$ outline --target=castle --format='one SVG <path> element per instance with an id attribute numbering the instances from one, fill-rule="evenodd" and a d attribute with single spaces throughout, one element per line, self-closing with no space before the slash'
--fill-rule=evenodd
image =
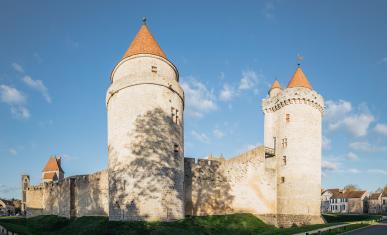
<path id="1" fill-rule="evenodd" d="M 321 165 L 322 133 L 321 127 L 324 108 L 323 98 L 312 87 L 299 65 L 284 91 L 277 80 L 273 84 L 262 104 L 264 116 L 264 145 L 260 146 L 227 160 L 221 157 L 211 157 L 204 159 L 184 158 L 184 142 L 183 138 L 184 122 L 184 92 L 179 82 L 179 74 L 177 69 L 168 58 L 152 35 L 144 22 L 124 56 L 114 68 L 110 78 L 111 84 L 107 92 L 106 103 L 108 118 L 108 166 L 106 170 L 87 175 L 65 177 L 58 157 L 51 157 L 42 172 L 42 184 L 31 186 L 29 176 L 22 175 L 23 208 L 28 216 L 51 214 L 67 217 L 94 216 L 108 216 L 110 220 L 127 220 L 168 221 L 182 219 L 186 216 L 237 213 L 252 213 L 266 222 L 278 226 L 285 226 L 319 223 L 323 222 L 320 215 Z"/>

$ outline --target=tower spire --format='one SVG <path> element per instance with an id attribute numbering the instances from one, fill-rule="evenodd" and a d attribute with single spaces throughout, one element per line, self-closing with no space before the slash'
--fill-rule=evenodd
<path id="1" fill-rule="evenodd" d="M 288 84 L 287 88 L 300 87 L 304 87 L 313 90 L 313 89 L 307 78 L 302 69 L 299 63 L 298 64 L 296 71 L 291 79 Z"/>
<path id="2" fill-rule="evenodd" d="M 123 59 L 134 55 L 141 54 L 150 54 L 162 57 L 165 59 L 167 59 L 166 55 L 161 48 L 158 43 L 153 36 L 151 32 L 150 32 L 146 22 L 146 17 L 143 17 L 142 22 L 140 29 L 127 50 L 123 57 Z"/>

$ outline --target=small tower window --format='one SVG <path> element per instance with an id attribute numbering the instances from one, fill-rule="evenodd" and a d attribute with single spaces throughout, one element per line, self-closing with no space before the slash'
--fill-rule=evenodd
<path id="1" fill-rule="evenodd" d="M 179 145 L 175 143 L 174 146 L 174 153 L 179 153 Z"/>
<path id="2" fill-rule="evenodd" d="M 174 123 L 178 124 L 179 120 L 179 114 L 178 116 L 179 110 L 174 108 L 175 107 L 171 107 L 171 118 Z"/>
<path id="3" fill-rule="evenodd" d="M 281 177 L 281 183 L 285 183 L 285 177 Z"/>
<path id="4" fill-rule="evenodd" d="M 285 148 L 287 147 L 287 138 L 283 138 L 282 141 L 282 147 Z"/>
<path id="5" fill-rule="evenodd" d="M 286 114 L 286 122 L 290 122 L 290 114 Z"/>
<path id="6" fill-rule="evenodd" d="M 151 69 L 152 73 L 157 73 L 157 66 L 151 66 Z"/>
<path id="7" fill-rule="evenodd" d="M 286 156 L 283 156 L 283 164 L 285 167 L 287 163 L 287 159 Z"/>

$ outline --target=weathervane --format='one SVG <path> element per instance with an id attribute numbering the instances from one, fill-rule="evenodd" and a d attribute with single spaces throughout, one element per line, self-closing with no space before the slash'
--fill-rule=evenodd
<path id="1" fill-rule="evenodd" d="M 299 54 L 298 53 L 296 58 L 298 62 L 298 64 L 296 65 L 300 66 L 301 61 L 305 60 L 304 59 L 304 56 Z"/>
<path id="2" fill-rule="evenodd" d="M 146 19 L 147 21 L 146 17 L 144 17 L 142 18 L 142 22 L 145 26 L 146 24 Z"/>

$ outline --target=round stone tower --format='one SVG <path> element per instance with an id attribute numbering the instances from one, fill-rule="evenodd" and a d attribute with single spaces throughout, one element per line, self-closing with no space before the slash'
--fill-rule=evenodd
<path id="1" fill-rule="evenodd" d="M 165 221 L 184 218 L 183 185 L 184 176 L 183 139 L 183 124 L 184 94 L 179 82 L 179 75 L 177 69 L 168 59 L 150 32 L 144 20 L 139 31 L 122 59 L 115 67 L 111 75 L 111 84 L 108 90 L 106 100 L 108 119 L 108 156 L 109 198 L 109 220 L 160 220 Z"/>
<path id="2" fill-rule="evenodd" d="M 320 215 L 321 171 L 322 129 L 322 119 L 324 103 L 322 96 L 313 90 L 307 78 L 299 65 L 296 71 L 285 90 L 281 90 L 279 84 L 273 84 L 274 90 L 271 89 L 267 98 L 263 100 L 263 110 L 265 114 L 265 122 L 264 126 L 265 136 L 265 147 L 274 148 L 276 162 L 277 176 L 277 222 L 279 226 L 290 226 L 293 224 L 305 224 L 322 222 Z"/>

